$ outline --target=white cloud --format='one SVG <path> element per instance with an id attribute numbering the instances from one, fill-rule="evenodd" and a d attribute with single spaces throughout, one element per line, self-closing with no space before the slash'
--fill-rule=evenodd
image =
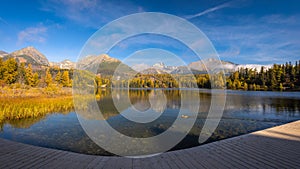
<path id="1" fill-rule="evenodd" d="M 42 43 L 46 41 L 46 39 L 47 27 L 46 27 L 42 25 L 38 25 L 40 26 L 33 27 L 29 27 L 23 30 L 18 33 L 18 44 L 21 44 L 27 42 L 33 42 Z"/>

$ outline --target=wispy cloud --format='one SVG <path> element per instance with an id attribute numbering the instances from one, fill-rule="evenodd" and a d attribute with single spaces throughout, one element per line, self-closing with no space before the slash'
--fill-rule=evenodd
<path id="1" fill-rule="evenodd" d="M 230 46 L 228 50 L 227 48 L 226 50 L 221 52 L 221 53 L 218 54 L 221 56 L 223 57 L 221 58 L 232 58 L 236 57 L 240 55 L 240 48 L 237 46 Z"/>
<path id="2" fill-rule="evenodd" d="M 262 64 L 283 63 L 287 61 L 293 61 L 299 59 L 300 47 L 300 39 L 299 41 L 300 32 L 296 30 L 300 29 L 300 17 L 297 15 L 266 15 L 258 18 L 251 16 L 232 16 L 224 18 L 221 18 L 230 21 L 222 24 L 210 24 L 208 23 L 199 25 L 211 40 L 216 47 L 222 59 L 230 60 L 239 63 L 255 63 Z"/>
<path id="3" fill-rule="evenodd" d="M 39 25 L 35 27 L 29 27 L 23 30 L 18 33 L 18 44 L 22 44 L 26 42 L 35 42 L 42 43 L 46 41 L 46 39 L 47 27 L 46 27 L 42 25 Z"/>
<path id="4" fill-rule="evenodd" d="M 8 22 L 1 17 L 0 18 L 0 22 L 5 23 L 3 24 L 9 25 Z"/>
<path id="5" fill-rule="evenodd" d="M 225 3 L 224 3 L 220 5 L 216 6 L 213 7 L 205 10 L 199 13 L 192 15 L 186 16 L 186 19 L 191 19 L 202 16 L 209 13 L 225 8 L 234 6 L 234 5 L 236 1 L 230 1 Z"/>

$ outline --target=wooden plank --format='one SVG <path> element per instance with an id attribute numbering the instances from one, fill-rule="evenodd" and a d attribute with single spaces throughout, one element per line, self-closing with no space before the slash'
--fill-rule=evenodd
<path id="1" fill-rule="evenodd" d="M 105 164 L 110 158 L 111 157 L 106 157 L 100 156 L 98 157 L 90 163 L 87 167 L 87 168 L 92 169 L 96 168 L 98 169 L 103 168 Z"/>
<path id="2" fill-rule="evenodd" d="M 272 161 L 268 161 L 268 160 L 264 159 L 260 156 L 251 154 L 248 149 L 243 148 L 239 148 L 239 146 L 232 146 L 232 144 L 228 144 L 228 146 L 224 143 L 222 144 L 220 144 L 219 147 L 221 149 L 226 149 L 224 150 L 228 151 L 228 155 L 231 154 L 236 154 L 236 159 L 239 161 L 245 162 L 245 163 L 249 164 L 249 166 L 260 168 L 275 168 L 277 167 L 276 164 L 273 164 Z"/>
<path id="3" fill-rule="evenodd" d="M 291 166 L 289 167 L 299 166 L 299 160 L 296 158 L 294 158 L 298 156 L 294 153 L 293 152 L 287 153 L 287 151 L 284 151 L 280 150 L 279 153 L 274 146 L 274 148 L 269 146 L 270 145 L 272 145 L 272 143 L 265 145 L 267 144 L 261 144 L 261 140 L 263 140 L 264 139 L 260 138 L 260 144 L 255 144 L 255 146 L 251 146 L 251 143 L 245 143 L 243 144 L 239 142 L 237 142 L 233 144 L 227 143 L 222 144 L 224 145 L 233 146 L 236 148 L 244 149 L 248 153 L 254 156 L 257 156 L 264 160 L 265 162 L 272 163 L 275 161 L 281 160 L 280 161 L 279 167 L 281 165 Z M 283 145 L 288 145 L 288 143 L 286 142 L 282 142 Z M 285 150 L 286 150 L 285 146 L 283 146 Z M 298 157 L 300 157 L 299 154 Z M 267 149 L 266 147 L 267 145 Z"/>
<path id="4" fill-rule="evenodd" d="M 2 161 L 1 164 L 3 163 L 4 164 L 4 168 L 16 165 L 23 165 L 21 164 L 26 163 L 27 160 L 32 159 L 32 154 L 39 152 L 41 150 L 37 147 L 34 147 L 30 146 L 11 154 L 6 157 L 8 157 L 7 159 Z M 28 158 L 28 156 L 29 154 L 30 158 Z"/>
<path id="5" fill-rule="evenodd" d="M 54 166 L 55 166 L 62 160 L 59 158 L 63 157 L 69 153 L 67 152 L 66 152 L 62 151 L 64 152 L 59 152 L 59 153 L 54 155 L 50 157 L 49 158 L 47 161 L 42 161 L 44 162 L 40 163 L 36 166 L 33 167 L 36 168 L 54 168 Z"/>
<path id="6" fill-rule="evenodd" d="M 131 159 L 123 157 L 114 157 L 94 156 L 44 148 L 32 146 L 7 140 L 0 139 L 0 168 L 89 168 L 141 168 L 145 169 L 150 168 L 176 169 L 185 168 L 189 169 L 196 168 L 278 168 L 300 168 L 300 120 L 295 122 L 280 126 L 236 137 L 215 142 L 201 146 L 188 149 L 169 152 L 152 157 Z"/>
<path id="7" fill-rule="evenodd" d="M 178 151 L 170 152 L 170 154 L 174 155 L 183 165 L 182 169 L 183 167 L 184 169 L 186 165 L 187 167 L 188 168 L 192 168 L 190 169 L 199 168 L 206 168 L 206 167 L 200 164 L 192 158 L 185 152 L 185 151 L 182 150 Z"/>
<path id="8" fill-rule="evenodd" d="M 31 165 L 37 161 L 40 163 L 45 155 L 46 154 L 50 151 L 40 148 L 42 149 L 34 149 L 37 150 L 33 152 L 27 151 L 27 152 L 25 151 L 23 155 L 23 153 L 20 155 L 24 157 L 20 159 L 17 159 L 20 161 L 16 161 L 15 164 L 10 166 L 10 167 L 15 168 L 27 168 Z M 28 159 L 27 154 L 30 154 L 31 158 L 29 158 Z"/>
<path id="9" fill-rule="evenodd" d="M 241 166 L 245 166 L 244 163 L 240 163 L 240 161 L 238 159 L 234 158 L 230 155 L 228 155 L 228 152 L 223 149 L 219 149 L 218 145 L 212 144 L 211 145 L 211 146 L 202 147 L 201 152 L 209 154 L 216 160 L 216 162 L 220 163 L 220 165 L 224 165 L 224 167 L 229 168 L 236 168 Z"/>
<path id="10" fill-rule="evenodd" d="M 37 158 L 34 162 L 33 161 L 31 165 L 25 167 L 27 168 L 34 169 L 34 168 L 38 169 L 42 168 L 47 165 L 51 164 L 56 163 L 56 160 L 60 158 L 60 157 L 65 155 L 67 152 L 58 151 L 54 150 L 52 150 L 47 153 L 45 153 L 45 154 L 42 158 L 38 159 Z"/>

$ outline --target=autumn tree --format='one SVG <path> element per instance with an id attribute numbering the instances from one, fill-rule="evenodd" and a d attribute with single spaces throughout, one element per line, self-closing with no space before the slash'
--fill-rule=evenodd
<path id="1" fill-rule="evenodd" d="M 15 59 L 13 58 L 9 58 L 9 59 L 5 61 L 3 67 L 4 69 L 3 74 L 3 78 L 6 84 L 12 84 L 16 82 L 17 81 L 18 71 L 18 65 Z"/>
<path id="2" fill-rule="evenodd" d="M 26 73 L 25 69 L 26 71 L 25 63 L 23 62 L 19 65 L 18 70 L 18 78 L 17 79 L 18 83 L 23 84 L 25 83 L 25 71 Z"/>
<path id="3" fill-rule="evenodd" d="M 244 86 L 244 90 L 248 90 L 248 85 L 245 81 Z"/>
<path id="4" fill-rule="evenodd" d="M 49 69 L 47 69 L 46 72 L 45 79 L 44 79 L 47 86 L 50 86 L 52 83 L 52 76 Z"/>
<path id="5" fill-rule="evenodd" d="M 38 85 L 40 80 L 39 81 L 39 76 L 37 72 L 36 71 L 33 75 L 33 81 L 32 82 L 33 86 L 37 86 Z"/>
<path id="6" fill-rule="evenodd" d="M 64 71 L 61 78 L 61 83 L 63 86 L 64 87 L 70 87 L 70 83 L 69 72 L 68 71 Z"/>
<path id="7" fill-rule="evenodd" d="M 25 70 L 25 84 L 30 86 L 34 86 L 34 75 L 32 71 L 32 66 L 30 63 L 27 68 Z"/>
<path id="8" fill-rule="evenodd" d="M 62 77 L 61 76 L 61 72 L 59 70 L 55 77 L 55 82 L 56 80 L 57 84 L 60 84 L 61 82 Z"/>
<path id="9" fill-rule="evenodd" d="M 2 58 L 0 58 L 0 80 L 3 80 L 4 74 L 3 76 L 4 72 L 4 65 L 3 67 L 4 64 Z"/>

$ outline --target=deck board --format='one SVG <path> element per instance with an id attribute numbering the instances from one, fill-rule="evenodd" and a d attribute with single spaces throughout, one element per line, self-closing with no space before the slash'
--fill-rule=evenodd
<path id="1" fill-rule="evenodd" d="M 300 120 L 286 124 L 240 136 L 219 141 L 188 149 L 168 152 L 155 156 L 144 158 L 108 157 L 87 155 L 70 152 L 39 147 L 24 144 L 2 139 L 0 139 L 0 168 L 90 168 L 125 168 L 136 169 L 143 168 L 147 169 L 158 168 L 166 169 L 195 168 L 300 168 Z"/>

